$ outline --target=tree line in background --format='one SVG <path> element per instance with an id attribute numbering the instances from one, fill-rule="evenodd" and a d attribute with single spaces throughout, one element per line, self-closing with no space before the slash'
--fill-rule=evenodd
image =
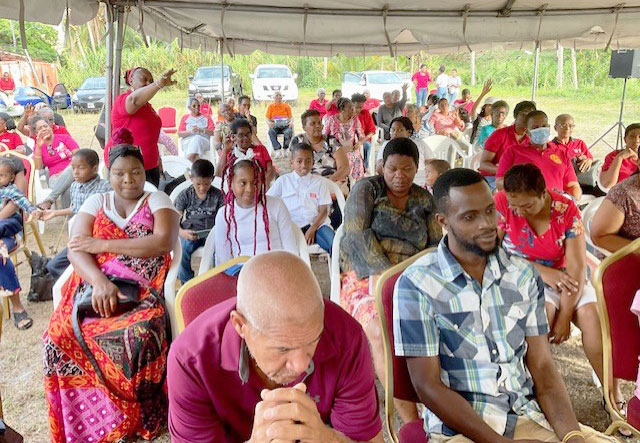
<path id="1" fill-rule="evenodd" d="M 55 27 L 37 23 L 26 23 L 26 29 L 29 52 L 34 59 L 59 63 L 59 80 L 69 88 L 77 88 L 86 77 L 104 75 L 106 55 L 104 36 L 105 29 L 103 17 L 99 16 L 82 26 L 71 26 L 65 40 L 63 26 Z M 329 58 L 326 67 L 326 80 L 324 58 L 273 55 L 257 51 L 249 55 L 225 56 L 225 60 L 241 77 L 245 92 L 249 92 L 251 82 L 249 76 L 257 65 L 269 63 L 285 64 L 298 74 L 298 85 L 302 88 L 336 88 L 340 86 L 342 73 L 348 71 L 381 70 L 395 70 L 396 62 L 389 56 L 347 57 L 340 55 Z M 123 47 L 122 64 L 123 70 L 135 66 L 144 66 L 156 75 L 171 67 L 177 68 L 177 87 L 186 91 L 188 84 L 188 76 L 194 74 L 198 67 L 220 63 L 219 54 L 191 49 L 181 49 L 177 41 L 167 43 L 151 39 L 147 48 L 140 34 L 126 27 Z M 533 75 L 534 55 L 532 51 L 509 51 L 497 50 L 476 53 L 476 71 L 478 88 L 486 78 L 492 78 L 495 85 L 501 88 L 523 88 L 530 87 Z M 610 54 L 602 50 L 577 50 L 576 55 L 579 88 L 582 93 L 615 91 L 616 96 L 619 85 L 616 80 L 608 78 Z M 449 69 L 456 68 L 466 86 L 470 84 L 470 53 L 434 55 L 423 52 L 412 57 L 398 57 L 396 70 L 409 72 L 413 66 L 416 70 L 420 63 L 426 63 L 434 77 L 441 63 Z M 552 89 L 554 94 L 572 93 L 570 53 L 565 50 L 564 77 L 564 89 L 557 91 L 557 51 L 543 51 L 540 56 L 539 73 L 539 90 L 543 93 Z M 18 24 L 4 19 L 0 21 L 0 50 L 22 53 Z M 631 81 L 628 92 L 632 97 L 640 96 L 640 86 Z"/>

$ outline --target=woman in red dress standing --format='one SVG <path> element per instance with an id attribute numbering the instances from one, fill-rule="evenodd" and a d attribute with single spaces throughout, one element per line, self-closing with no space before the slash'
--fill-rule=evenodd
<path id="1" fill-rule="evenodd" d="M 176 83 L 171 77 L 176 71 L 172 69 L 165 72 L 158 80 L 154 81 L 152 74 L 146 68 L 136 67 L 125 72 L 125 82 L 131 89 L 115 98 L 111 115 L 112 134 L 121 128 L 127 128 L 133 135 L 134 145 L 139 146 L 143 156 L 146 180 L 157 187 L 159 184 L 161 167 L 158 146 L 158 140 L 162 124 L 161 119 L 149 102 L 157 92 L 166 86 L 170 86 Z M 107 162 L 109 151 L 112 145 L 111 138 L 106 145 L 104 153 L 105 163 Z"/>

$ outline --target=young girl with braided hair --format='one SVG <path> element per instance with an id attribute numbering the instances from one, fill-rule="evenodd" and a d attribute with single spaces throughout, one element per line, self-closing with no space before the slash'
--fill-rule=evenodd
<path id="1" fill-rule="evenodd" d="M 223 173 L 223 188 L 227 189 L 225 196 L 225 206 L 218 210 L 214 226 L 215 238 L 215 264 L 219 265 L 239 256 L 252 256 L 272 250 L 282 249 L 297 254 L 298 250 L 291 219 L 285 204 L 279 198 L 266 195 L 266 184 L 265 171 L 256 159 L 252 148 L 244 152 L 235 147 L 228 155 Z"/>

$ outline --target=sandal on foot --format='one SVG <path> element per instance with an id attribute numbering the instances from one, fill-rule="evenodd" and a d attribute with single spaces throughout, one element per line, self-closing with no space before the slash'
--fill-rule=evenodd
<path id="1" fill-rule="evenodd" d="M 619 412 L 622 417 L 626 418 L 627 401 L 616 401 L 615 404 Z M 623 428 L 619 428 L 618 433 L 620 436 L 628 438 L 634 435 L 627 429 Z M 607 408 L 606 403 L 604 397 L 603 398 L 601 404 L 605 412 L 609 413 L 611 419 L 612 419 L 611 414 Z"/>
<path id="2" fill-rule="evenodd" d="M 33 324 L 33 321 L 25 310 L 25 311 L 14 313 L 14 323 L 17 329 L 21 330 L 25 330 L 30 328 Z M 24 319 L 28 321 L 21 326 L 20 327 L 20 323 L 24 321 Z"/>

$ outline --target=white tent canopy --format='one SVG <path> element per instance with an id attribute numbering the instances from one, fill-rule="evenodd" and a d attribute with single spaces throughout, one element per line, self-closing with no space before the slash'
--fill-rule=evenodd
<path id="1" fill-rule="evenodd" d="M 355 56 L 382 54 L 413 54 L 422 49 L 433 53 L 490 49 L 494 47 L 519 48 L 537 41 L 547 48 L 561 43 L 564 47 L 587 48 L 605 48 L 608 43 L 614 49 L 640 46 L 640 1 L 621 3 L 617 0 L 576 0 L 571 2 L 555 0 L 475 0 L 438 2 L 425 0 L 309 0 L 305 3 L 299 0 L 250 0 L 229 2 L 206 0 L 110 0 L 111 5 L 125 7 L 126 24 L 148 36 L 167 41 L 177 39 L 183 47 L 215 49 L 220 39 L 225 39 L 225 52 L 233 54 L 248 53 L 258 49 L 271 53 L 317 56 L 330 56 L 339 53 Z M 93 18 L 98 10 L 99 0 L 0 0 L 0 17 L 20 19 L 20 4 L 24 4 L 24 20 L 59 24 L 68 6 L 70 24 L 81 24 Z"/>

